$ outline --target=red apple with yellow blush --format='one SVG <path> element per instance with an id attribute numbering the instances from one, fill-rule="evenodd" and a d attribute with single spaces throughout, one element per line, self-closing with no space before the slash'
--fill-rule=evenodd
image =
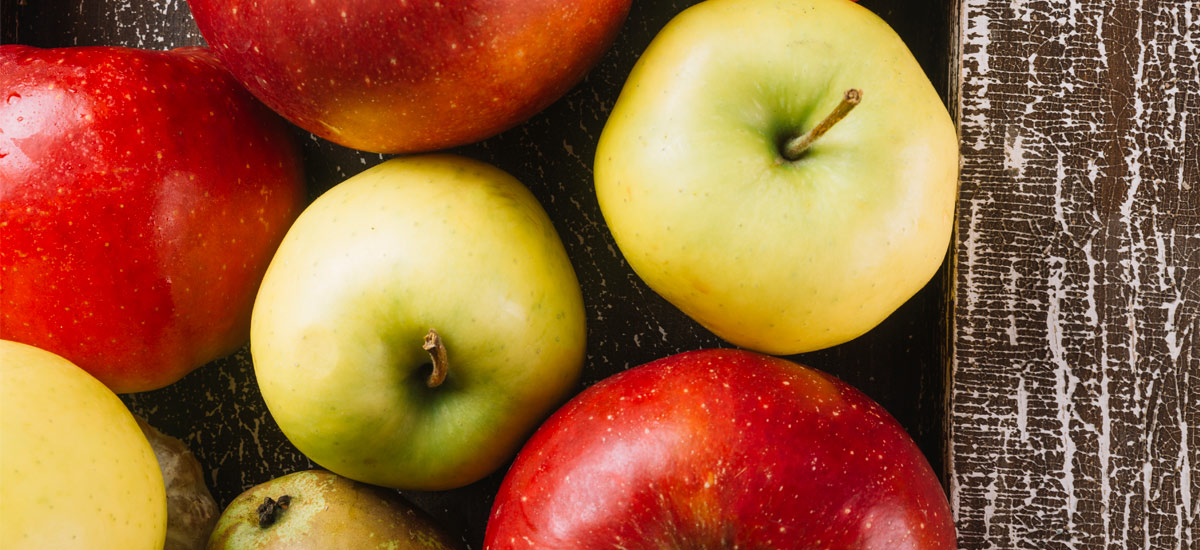
<path id="1" fill-rule="evenodd" d="M 206 49 L 186 48 L 166 52 L 110 47 L 44 49 L 0 45 L 0 235 L 0 336 L 42 348 L 67 358 L 119 393 L 149 390 L 170 384 L 197 367 L 232 352 L 248 341 L 251 304 L 272 254 L 306 199 L 299 153 L 285 122 L 250 96 Z"/>
<path id="2" fill-rule="evenodd" d="M 692 548 L 918 550 L 955 549 L 955 531 L 945 493 L 923 455 L 901 427 L 885 410 L 859 391 L 827 374 L 781 359 L 738 350 L 703 350 L 676 355 L 617 374 L 590 387 L 553 415 L 523 448 L 505 478 L 494 502 L 483 547 L 488 550 L 528 549 L 569 550 Z"/>
<path id="3" fill-rule="evenodd" d="M 247 89 L 293 123 L 325 139 L 352 148 L 384 154 L 436 150 L 482 140 L 522 122 L 560 97 L 593 66 L 610 45 L 629 11 L 630 0 L 454 0 L 433 1 L 349 0 L 333 4 L 312 0 L 188 0 L 202 35 Z"/>

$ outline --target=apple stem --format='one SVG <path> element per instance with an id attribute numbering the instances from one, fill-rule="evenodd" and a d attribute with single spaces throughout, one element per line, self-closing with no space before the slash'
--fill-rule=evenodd
<path id="1" fill-rule="evenodd" d="M 432 371 L 426 381 L 427 387 L 434 388 L 443 383 L 447 375 L 448 367 L 447 352 L 443 342 L 436 330 L 431 328 L 424 338 L 423 349 L 430 353 L 432 367 Z"/>
<path id="2" fill-rule="evenodd" d="M 282 495 L 276 500 L 269 497 L 265 498 L 264 502 L 257 507 L 258 521 L 258 526 L 262 529 L 273 524 L 277 519 L 280 512 L 288 508 L 291 498 L 289 495 Z"/>
<path id="3" fill-rule="evenodd" d="M 861 102 L 862 94 L 860 90 L 852 88 L 846 91 L 842 100 L 829 115 L 814 127 L 803 135 L 793 138 L 786 143 L 783 150 L 783 157 L 789 161 L 797 161 L 808 148 L 838 122 L 842 119 L 856 106 Z"/>

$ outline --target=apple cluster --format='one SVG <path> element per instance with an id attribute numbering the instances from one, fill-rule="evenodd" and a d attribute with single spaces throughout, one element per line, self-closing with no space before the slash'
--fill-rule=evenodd
<path id="1" fill-rule="evenodd" d="M 485 549 L 698 548 L 954 548 L 956 535 L 944 491 L 919 449 L 889 413 L 858 390 L 820 371 L 775 357 L 835 346 L 869 331 L 921 288 L 938 269 L 949 241 L 957 181 L 957 138 L 943 103 L 900 38 L 876 15 L 848 0 L 706 0 L 684 11 L 661 30 L 629 75 L 597 144 L 593 179 L 601 213 L 624 259 L 647 286 L 735 348 L 686 351 L 615 375 L 574 396 L 587 358 L 584 300 L 571 261 L 546 211 L 518 179 L 484 162 L 437 151 L 482 140 L 521 123 L 559 98 L 599 60 L 623 26 L 631 0 L 396 1 L 188 0 L 209 47 L 154 51 L 116 47 L 40 48 L 0 44 L 0 547 L 11 548 L 171 549 L 172 477 L 117 394 L 158 389 L 250 342 L 256 383 L 275 423 L 298 450 L 325 470 L 297 472 L 252 487 L 228 505 L 210 535 L 175 548 L 462 548 L 462 544 L 390 489 L 438 491 L 468 485 L 510 464 L 486 527 Z M 396 155 L 307 201 L 302 159 L 288 124 L 345 147 Z M 364 49 L 336 39 L 349 32 L 378 37 Z"/>

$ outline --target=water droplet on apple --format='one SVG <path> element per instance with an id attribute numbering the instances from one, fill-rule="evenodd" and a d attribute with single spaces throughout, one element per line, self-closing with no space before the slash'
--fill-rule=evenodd
<path id="1" fill-rule="evenodd" d="M 11 92 L 7 99 L 7 103 L 11 105 L 13 104 L 22 97 L 19 93 Z"/>

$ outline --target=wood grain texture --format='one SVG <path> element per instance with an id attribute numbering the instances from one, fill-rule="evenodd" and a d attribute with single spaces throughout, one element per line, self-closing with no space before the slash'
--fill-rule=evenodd
<path id="1" fill-rule="evenodd" d="M 967 548 L 1200 548 L 1200 321 L 1200 3 L 1169 0 L 964 0 L 961 6 L 960 124 L 964 159 L 955 263 L 954 345 L 950 369 L 951 497 L 960 529 L 960 544 Z"/>

